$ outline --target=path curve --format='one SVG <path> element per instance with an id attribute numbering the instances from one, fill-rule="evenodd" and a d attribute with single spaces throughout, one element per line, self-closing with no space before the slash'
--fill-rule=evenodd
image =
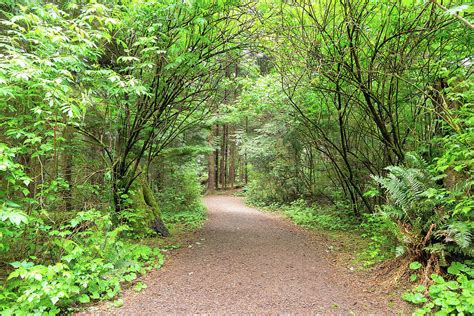
<path id="1" fill-rule="evenodd" d="M 146 276 L 143 280 L 149 287 L 140 293 L 134 293 L 131 289 L 123 294 L 124 305 L 121 309 L 108 310 L 108 314 L 112 313 L 124 315 L 241 314 L 334 314 L 346 315 L 352 313 L 385 315 L 395 313 L 389 310 L 387 296 L 368 292 L 360 276 L 345 269 L 333 265 L 322 238 L 272 214 L 260 212 L 256 209 L 245 206 L 241 198 L 230 196 L 208 196 L 203 200 L 208 209 L 208 220 L 191 248 L 185 248 L 177 252 L 163 268 Z"/>

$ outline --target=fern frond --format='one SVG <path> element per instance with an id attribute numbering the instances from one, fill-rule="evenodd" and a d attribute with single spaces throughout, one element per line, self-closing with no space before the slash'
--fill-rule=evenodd
<path id="1" fill-rule="evenodd" d="M 436 237 L 444 237 L 445 242 L 450 243 L 448 242 L 453 242 L 461 248 L 466 249 L 471 246 L 472 238 L 472 228 L 465 222 L 455 222 L 450 224 L 449 224 L 445 230 L 441 230 L 436 233 Z"/>
<path id="2" fill-rule="evenodd" d="M 390 166 L 385 169 L 389 171 L 388 176 L 384 178 L 373 176 L 372 178 L 376 181 L 387 191 L 389 199 L 396 205 L 407 211 L 414 209 L 414 204 L 419 200 L 423 192 L 424 192 L 428 189 L 429 177 L 424 171 L 417 169 L 409 169 L 398 166 Z"/>
<path id="3" fill-rule="evenodd" d="M 415 152 L 409 152 L 405 154 L 405 162 L 413 168 L 415 168 L 423 170 L 427 170 L 429 167 L 429 165 L 426 160 L 417 153 Z"/>

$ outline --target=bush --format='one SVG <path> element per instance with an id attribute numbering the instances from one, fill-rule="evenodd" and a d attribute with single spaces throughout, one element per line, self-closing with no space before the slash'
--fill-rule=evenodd
<path id="1" fill-rule="evenodd" d="M 269 184 L 262 185 L 261 181 L 257 179 L 252 179 L 247 185 L 244 190 L 245 190 L 245 196 L 248 202 L 253 205 L 262 207 L 267 206 L 275 202 L 274 194 L 272 192 Z"/>
<path id="2" fill-rule="evenodd" d="M 202 189 L 197 171 L 197 165 L 189 163 L 182 166 L 174 166 L 161 185 L 161 187 L 157 195 L 158 202 L 162 211 L 166 213 L 170 213 L 180 211 L 191 211 L 200 207 L 201 205 L 201 195 Z"/>
<path id="3" fill-rule="evenodd" d="M 374 177 L 387 192 L 387 203 L 379 208 L 378 216 L 382 217 L 384 221 L 391 221 L 396 228 L 391 230 L 398 243 L 398 255 L 405 255 L 411 260 L 423 262 L 433 272 L 437 272 L 440 266 L 445 266 L 449 260 L 468 257 L 473 255 L 471 244 L 472 232 L 474 224 L 470 219 L 469 209 L 460 208 L 459 204 L 466 205 L 466 199 L 473 200 L 464 193 L 461 197 L 457 191 L 450 191 L 435 183 L 436 175 L 431 173 L 428 167 L 419 157 L 411 155 L 412 162 L 406 166 L 388 167 L 389 174 L 385 178 Z"/>
<path id="4" fill-rule="evenodd" d="M 283 214 L 292 220 L 295 224 L 309 228 L 318 228 L 328 230 L 340 230 L 353 229 L 355 226 L 355 222 L 351 212 L 345 208 L 345 206 L 340 204 L 330 207 L 317 207 L 309 205 L 306 201 L 299 199 L 287 205 L 272 204 L 269 208 L 281 210 Z"/>
<path id="5" fill-rule="evenodd" d="M 365 266 L 370 266 L 396 256 L 397 254 L 397 249 L 400 250 L 397 246 L 397 242 L 400 238 L 400 234 L 398 230 L 398 226 L 391 220 L 378 214 L 364 214 L 364 219 L 360 226 L 363 232 L 362 237 L 369 240 L 367 248 L 362 251 L 361 256 L 363 258 Z"/>
<path id="6" fill-rule="evenodd" d="M 197 229 L 201 227 L 206 217 L 205 207 L 201 205 L 192 210 L 188 210 L 175 212 L 169 212 L 163 213 L 163 218 L 167 225 L 173 227 L 180 225 L 184 226 L 185 230 L 189 230 L 192 231 Z"/>
<path id="7" fill-rule="evenodd" d="M 422 285 L 417 285 L 414 289 L 403 294 L 402 298 L 407 301 L 414 304 L 423 306 L 415 311 L 414 315 L 422 315 L 436 313 L 436 315 L 449 315 L 453 314 L 466 315 L 474 313 L 474 261 L 468 260 L 463 263 L 453 261 L 447 270 L 448 274 L 445 278 L 437 274 L 431 274 L 431 281 L 434 283 L 427 288 Z M 413 262 L 410 266 L 413 270 L 417 270 L 422 266 L 417 262 Z"/>
<path id="8" fill-rule="evenodd" d="M 173 226 L 178 224 L 183 225 L 189 230 L 193 230 L 200 227 L 205 218 L 205 208 L 201 201 L 202 188 L 200 183 L 196 165 L 193 163 L 188 163 L 181 166 L 173 166 L 173 171 L 169 173 L 167 177 L 161 185 L 162 188 L 157 195 L 157 199 L 161 209 L 164 222 L 169 226 Z"/>
<path id="9" fill-rule="evenodd" d="M 0 290 L 0 312 L 4 315 L 9 315 L 21 313 L 28 314 L 47 314 L 54 315 L 72 310 L 69 306 L 101 299 L 109 299 L 115 296 L 121 288 L 120 283 L 124 281 L 133 281 L 139 274 L 143 274 L 155 264 L 162 264 L 164 258 L 159 251 L 143 245 L 133 244 L 121 238 L 120 234 L 129 228 L 125 225 L 111 230 L 112 225 L 109 215 L 105 215 L 100 212 L 91 210 L 87 212 L 80 212 L 68 223 L 57 229 L 45 225 L 42 229 L 49 236 L 45 243 L 43 251 L 44 259 L 31 256 L 26 260 L 11 263 L 14 269 L 9 275 L 5 284 Z M 48 256 L 51 260 L 47 261 Z"/>

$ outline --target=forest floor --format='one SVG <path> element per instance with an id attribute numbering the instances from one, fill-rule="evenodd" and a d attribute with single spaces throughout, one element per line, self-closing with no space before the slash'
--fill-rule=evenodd
<path id="1" fill-rule="evenodd" d="M 141 280 L 149 286 L 138 294 L 131 288 L 122 293 L 123 306 L 119 308 L 112 307 L 110 303 L 91 308 L 85 314 L 157 315 L 166 314 L 358 314 L 373 314 L 382 315 L 407 313 L 407 307 L 392 293 L 379 289 L 375 281 L 367 277 L 367 272 L 355 272 L 340 263 L 328 249 L 328 239 L 321 234 L 303 229 L 275 214 L 263 212 L 245 205 L 242 198 L 222 195 L 205 196 L 204 202 L 208 209 L 208 218 L 203 229 L 196 233 L 189 246 L 173 251 L 162 268 L 149 274 Z"/>

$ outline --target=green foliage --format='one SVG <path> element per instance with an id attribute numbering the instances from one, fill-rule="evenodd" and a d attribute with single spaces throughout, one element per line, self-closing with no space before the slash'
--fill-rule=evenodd
<path id="1" fill-rule="evenodd" d="M 444 278 L 437 274 L 431 274 L 431 280 L 433 283 L 426 292 L 426 287 L 420 285 L 414 289 L 403 294 L 402 298 L 411 303 L 419 305 L 423 303 L 423 306 L 415 311 L 414 315 L 423 315 L 427 314 L 444 315 L 449 315 L 453 314 L 462 315 L 468 315 L 474 313 L 474 265 L 472 261 L 466 261 L 462 263 L 454 261 L 447 269 L 448 275 Z"/>
<path id="2" fill-rule="evenodd" d="M 250 122 L 249 131 L 244 135 L 239 136 L 242 140 L 241 153 L 245 154 L 251 166 L 249 173 L 250 182 L 246 185 L 246 196 L 253 204 L 268 205 L 274 203 L 288 204 L 300 198 L 313 201 L 335 197 L 333 193 L 339 191 L 323 171 L 325 166 L 320 159 L 320 154 L 308 138 L 304 124 L 296 118 L 293 109 L 288 105 L 288 101 L 279 82 L 279 78 L 274 74 L 270 74 L 252 80 L 247 79 L 243 86 L 243 90 L 236 106 L 236 114 Z"/>
<path id="3" fill-rule="evenodd" d="M 367 248 L 362 251 L 361 256 L 366 266 L 370 266 L 383 261 L 394 257 L 397 253 L 397 241 L 399 237 L 399 233 L 397 225 L 392 221 L 385 217 L 374 214 L 365 214 L 363 221 L 360 226 L 363 232 L 361 236 L 369 240 Z"/>
<path id="4" fill-rule="evenodd" d="M 454 104 L 456 104 L 456 109 L 451 109 L 446 111 L 447 118 L 444 129 L 448 131 L 454 131 L 441 136 L 436 137 L 434 141 L 441 148 L 439 156 L 435 158 L 435 162 L 434 170 L 441 172 L 445 172 L 451 169 L 457 172 L 461 172 L 472 176 L 472 172 L 474 165 L 474 154 L 472 148 L 474 141 L 474 136 L 473 132 L 474 128 L 474 112 L 473 108 L 474 98 L 474 81 L 462 73 L 458 73 L 457 75 L 450 78 L 448 83 L 449 85 L 445 90 L 447 99 Z"/>
<path id="5" fill-rule="evenodd" d="M 4 252 L 8 252 L 10 249 L 12 241 L 20 236 L 25 224 L 28 224 L 29 219 L 25 212 L 19 209 L 19 205 L 10 201 L 5 201 L 0 207 L 0 255 Z"/>
<path id="6" fill-rule="evenodd" d="M 184 229 L 188 231 L 192 231 L 202 227 L 203 223 L 206 218 L 206 214 L 204 206 L 201 205 L 192 210 L 188 210 L 168 212 L 163 212 L 163 219 L 172 229 L 178 226 L 184 227 Z"/>
<path id="7" fill-rule="evenodd" d="M 148 287 L 145 283 L 141 282 L 138 282 L 134 287 L 134 291 L 139 292 L 140 292 Z"/>
<path id="8" fill-rule="evenodd" d="M 472 256 L 473 206 L 474 127 L 471 34 L 458 25 L 454 11 L 468 18 L 473 6 L 454 2 L 446 15 L 432 1 L 338 1 L 303 2 L 211 0 L 189 1 L 47 1 L 5 0 L 0 5 L 0 256 L 10 274 L 0 293 L 0 311 L 4 314 L 69 313 L 68 306 L 114 296 L 119 290 L 121 281 L 131 282 L 153 262 L 163 260 L 157 250 L 130 243 L 124 236 L 139 238 L 149 234 L 161 216 L 173 228 L 197 229 L 206 217 L 200 201 L 203 156 L 209 154 L 216 139 L 205 139 L 208 127 L 216 122 L 233 125 L 229 137 L 236 170 L 250 178 L 245 194 L 252 204 L 278 206 L 295 223 L 307 227 L 331 230 L 361 230 L 370 241 L 364 254 L 368 265 L 403 254 L 416 261 L 409 266 L 415 282 L 423 269 L 450 265 L 447 272 L 457 277 L 449 282 L 434 274 L 426 311 L 469 313 L 465 300 L 472 296 L 471 263 L 461 264 L 455 261 Z M 416 304 L 428 301 L 421 287 L 403 297 Z M 370 181 L 370 174 L 376 174 L 377 189 Z M 217 114 L 206 122 L 209 112 Z"/>
<path id="9" fill-rule="evenodd" d="M 355 227 L 353 218 L 350 210 L 347 210 L 347 206 L 339 204 L 329 207 L 309 207 L 305 201 L 301 200 L 293 201 L 289 206 L 283 206 L 283 213 L 297 224 L 305 227 L 325 229 L 326 230 L 345 230 L 352 229 Z"/>
<path id="10" fill-rule="evenodd" d="M 340 204 L 331 207 L 327 206 L 318 207 L 313 205 L 309 205 L 306 201 L 300 199 L 286 205 L 284 204 L 273 204 L 267 205 L 268 209 L 282 212 L 287 217 L 292 220 L 295 224 L 312 229 L 335 230 L 344 230 L 355 229 L 356 227 L 354 220 L 350 211 L 347 211 L 347 206 Z"/>
<path id="11" fill-rule="evenodd" d="M 189 163 L 179 166 L 172 163 L 170 168 L 173 169 L 166 175 L 166 179 L 163 179 L 161 184 L 162 188 L 157 195 L 158 201 L 162 210 L 164 221 L 171 227 L 178 225 L 184 226 L 188 229 L 192 230 L 200 228 L 205 218 L 205 208 L 202 204 L 201 199 L 202 188 L 199 181 L 200 181 L 197 171 L 197 166 L 193 163 Z"/>
<path id="12" fill-rule="evenodd" d="M 421 293 L 417 292 L 407 292 L 402 295 L 402 297 L 403 299 L 411 303 L 415 304 L 419 304 L 427 302 L 427 300 Z"/>
<path id="13" fill-rule="evenodd" d="M 162 264 L 164 258 L 159 251 L 146 246 L 134 244 L 120 238 L 120 234 L 128 229 L 125 225 L 112 229 L 110 218 L 97 211 L 78 212 L 75 217 L 66 224 L 57 229 L 50 227 L 43 228 L 48 236 L 46 249 L 50 254 L 52 261 L 48 264 L 37 263 L 40 259 L 33 256 L 26 260 L 11 263 L 14 268 L 0 292 L 0 310 L 3 315 L 8 315 L 22 313 L 41 314 L 48 313 L 53 315 L 70 311 L 69 306 L 81 303 L 88 303 L 92 300 L 107 299 L 113 298 L 121 289 L 120 283 L 125 281 L 130 282 L 151 268 Z"/>
<path id="14" fill-rule="evenodd" d="M 11 272 L 0 291 L 0 314 L 53 314 L 70 312 L 69 306 L 112 297 L 118 293 L 122 281 L 130 282 L 162 258 L 159 251 L 127 241 L 124 236 L 140 237 L 149 232 L 149 225 L 138 233 L 133 229 L 150 223 L 150 215 L 159 216 L 159 207 L 151 203 L 150 192 L 135 184 L 129 187 L 115 202 L 112 187 L 136 177 L 127 169 L 142 158 L 147 143 L 153 157 L 186 129 L 183 124 L 203 101 L 186 98 L 186 92 L 194 94 L 200 85 L 174 84 L 172 78 L 196 80 L 205 69 L 197 59 L 204 50 L 194 44 L 212 45 L 202 40 L 202 31 L 209 30 L 212 21 L 202 20 L 200 25 L 187 23 L 190 15 L 214 18 L 201 10 L 217 10 L 209 3 L 177 4 L 170 2 L 82 2 L 68 1 L 57 4 L 39 1 L 9 1 L 0 5 L 0 152 L 0 257 L 3 264 L 1 274 Z M 204 218 L 196 176 L 187 173 L 173 184 L 179 194 L 165 191 L 165 207 L 185 209 L 191 216 L 183 215 L 187 223 L 195 226 Z M 127 143 L 121 131 L 128 133 L 124 113 L 137 118 L 136 103 L 139 109 L 154 109 L 143 122 L 132 134 L 138 136 Z M 167 102 L 140 108 L 151 89 L 161 64 L 161 81 L 155 92 Z M 127 208 L 117 217 L 115 203 L 125 202 Z M 130 208 L 137 196 L 144 207 Z M 94 207 L 105 209 L 104 214 L 90 209 Z M 125 170 L 121 179 L 115 179 L 120 170 Z M 209 36 L 223 35 L 214 29 Z M 119 145 L 129 146 L 122 153 Z M 119 156 L 126 151 L 133 157 Z M 168 111 L 172 105 L 180 108 Z M 157 140 L 151 143 L 150 134 Z M 183 178 L 186 184 L 180 187 Z"/>
<path id="15" fill-rule="evenodd" d="M 422 264 L 416 261 L 412 262 L 411 262 L 409 266 L 410 269 L 413 270 L 417 270 L 421 268 L 422 266 Z"/>
<path id="16" fill-rule="evenodd" d="M 170 213 L 178 211 L 192 211 L 197 208 L 201 207 L 200 200 L 202 189 L 198 175 L 197 166 L 192 163 L 191 164 L 179 165 L 172 165 L 170 172 L 166 175 L 166 179 L 162 180 L 161 184 L 162 188 L 158 194 L 158 202 L 164 213 L 165 212 Z"/>
<path id="17" fill-rule="evenodd" d="M 434 255 L 441 260 L 441 264 L 445 264 L 447 257 L 452 256 L 467 256 L 472 255 L 472 232 L 474 224 L 467 213 L 457 212 L 459 202 L 463 204 L 465 199 L 472 199 L 468 194 L 456 199 L 457 192 L 452 192 L 436 185 L 431 174 L 419 159 L 413 159 L 414 163 L 418 164 L 421 168 L 407 167 L 388 167 L 389 175 L 383 178 L 379 177 L 373 177 L 385 189 L 388 196 L 388 203 L 380 208 L 379 216 L 393 222 L 398 227 L 398 232 L 394 233 L 404 251 L 398 254 L 406 253 L 416 259 L 423 257 L 426 253 Z"/>
<path id="18" fill-rule="evenodd" d="M 265 177 L 258 174 L 254 174 L 253 179 L 249 182 L 245 188 L 244 194 L 248 202 L 253 205 L 258 206 L 265 206 L 270 205 L 275 202 L 275 196 L 272 191 L 271 186 L 262 187 L 262 183 L 267 182 L 263 179 L 258 179 Z"/>
<path id="19" fill-rule="evenodd" d="M 26 186 L 31 182 L 31 179 L 25 174 L 23 165 L 22 165 L 15 161 L 15 156 L 21 150 L 18 148 L 12 148 L 7 145 L 3 143 L 0 143 L 0 171 L 4 180 L 7 184 L 5 188 L 0 191 L 0 199 L 3 200 L 10 197 L 11 193 L 16 192 L 20 192 L 24 194 L 28 194 L 29 192 Z"/>

